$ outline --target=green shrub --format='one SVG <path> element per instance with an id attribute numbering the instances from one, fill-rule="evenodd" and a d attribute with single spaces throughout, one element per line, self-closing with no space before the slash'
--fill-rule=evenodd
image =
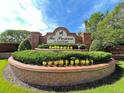
<path id="1" fill-rule="evenodd" d="M 18 51 L 29 50 L 33 49 L 32 48 L 29 40 L 28 39 L 24 39 L 26 40 L 23 40 L 20 44 L 18 48 Z"/>
<path id="2" fill-rule="evenodd" d="M 52 46 L 48 46 L 47 44 L 42 44 L 37 46 L 39 47 L 37 48 L 43 48 L 47 49 Z"/>
<path id="3" fill-rule="evenodd" d="M 118 45 L 111 43 L 113 42 L 105 42 L 107 43 L 103 43 L 104 49 L 105 51 L 109 51 L 113 48 L 117 46 Z"/>
<path id="4" fill-rule="evenodd" d="M 83 44 L 81 44 L 80 47 L 80 49 L 85 49 L 87 47 Z"/>
<path id="5" fill-rule="evenodd" d="M 99 61 L 102 62 L 107 62 L 109 59 L 110 61 L 110 59 L 112 56 L 112 54 L 107 52 L 101 52 L 91 51 L 93 52 L 89 52 L 89 55 L 92 60 L 96 63 L 99 63 Z"/>
<path id="6" fill-rule="evenodd" d="M 103 51 L 104 49 L 103 44 L 102 46 L 102 41 L 100 40 L 93 40 L 90 46 L 89 51 Z"/>
<path id="7" fill-rule="evenodd" d="M 66 60 L 67 61 L 66 65 L 70 65 L 72 60 L 74 62 L 74 66 L 77 59 L 78 61 L 79 59 L 79 63 L 78 64 L 80 65 L 81 60 L 85 60 L 83 61 L 87 63 L 87 59 L 90 65 L 92 63 L 96 64 L 97 62 L 97 64 L 101 63 L 108 62 L 109 59 L 110 61 L 111 55 L 112 57 L 111 53 L 103 52 L 94 52 L 96 51 L 89 52 L 73 51 L 42 51 L 30 50 L 26 50 L 24 51 L 16 52 L 12 54 L 13 58 L 16 60 L 20 61 L 20 62 L 28 64 L 43 65 L 43 62 L 46 62 L 48 64 L 50 62 L 56 63 L 53 61 L 58 61 L 58 65 L 61 60 L 63 61 L 63 65 L 65 65 Z"/>

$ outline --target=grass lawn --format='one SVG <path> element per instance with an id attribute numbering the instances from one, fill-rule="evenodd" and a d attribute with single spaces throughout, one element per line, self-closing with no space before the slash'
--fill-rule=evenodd
<path id="1" fill-rule="evenodd" d="M 94 86 L 94 88 L 90 88 L 85 90 L 82 90 L 70 91 L 70 93 L 124 93 L 124 61 L 120 61 L 119 60 L 118 65 L 121 70 L 121 76 L 117 74 L 116 73 L 116 77 L 111 77 L 112 78 L 114 82 L 109 84 L 109 83 L 101 85 L 95 88 Z M 0 60 L 0 93 L 54 93 L 54 92 L 38 91 L 30 89 L 27 89 L 23 87 L 21 87 L 11 83 L 4 79 L 3 75 L 3 71 L 5 67 L 7 64 L 7 60 Z M 119 77 L 118 79 L 116 78 Z M 115 80 L 113 79 L 115 78 Z"/>
<path id="2" fill-rule="evenodd" d="M 34 90 L 24 88 L 11 83 L 4 79 L 3 75 L 3 71 L 7 64 L 7 60 L 0 60 L 0 93 L 48 93 L 45 91 L 41 91 L 41 92 Z"/>

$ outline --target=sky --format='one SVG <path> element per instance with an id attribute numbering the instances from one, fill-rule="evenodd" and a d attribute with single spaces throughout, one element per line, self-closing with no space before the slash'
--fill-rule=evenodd
<path id="1" fill-rule="evenodd" d="M 42 33 L 43 35 L 47 33 L 45 32 L 51 32 L 57 27 L 62 26 L 67 28 L 70 32 L 74 32 L 78 33 L 80 31 L 85 31 L 85 27 L 84 22 L 86 20 L 90 17 L 90 15 L 96 12 L 102 12 L 111 11 L 118 3 L 123 2 L 124 2 L 124 0 L 0 0 L 0 32 L 2 32 L 6 30 L 7 29 L 19 29 L 33 31 L 38 32 L 38 31 Z"/>

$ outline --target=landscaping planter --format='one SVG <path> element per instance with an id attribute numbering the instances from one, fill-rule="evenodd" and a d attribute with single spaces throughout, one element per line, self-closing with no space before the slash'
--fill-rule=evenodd
<path id="1" fill-rule="evenodd" d="M 11 68 L 17 77 L 18 78 L 24 82 L 31 84 L 41 85 L 56 86 L 67 86 L 74 85 L 82 83 L 86 83 L 97 80 L 101 79 L 109 75 L 115 71 L 115 60 L 111 60 L 110 62 L 101 64 L 94 65 L 88 66 L 77 66 L 61 67 L 50 67 L 40 66 L 34 65 L 24 64 L 13 59 L 13 57 L 10 57 L 8 60 Z"/>

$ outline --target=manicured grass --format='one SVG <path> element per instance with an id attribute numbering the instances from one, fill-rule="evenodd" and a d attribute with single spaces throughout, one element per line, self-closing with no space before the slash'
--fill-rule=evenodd
<path id="1" fill-rule="evenodd" d="M 116 75 L 114 77 L 110 77 L 110 79 L 112 78 L 114 82 L 105 84 L 103 84 L 95 88 L 90 88 L 89 86 L 89 89 L 81 90 L 75 90 L 68 92 L 71 93 L 124 93 L 124 61 L 120 61 L 117 63 L 120 69 L 121 69 L 120 72 L 121 70 L 121 74 L 120 76 L 117 72 Z M 3 71 L 5 67 L 7 64 L 7 60 L 0 60 L 0 93 L 47 93 L 47 91 L 38 91 L 30 89 L 27 89 L 23 87 L 21 87 L 11 83 L 4 79 L 3 75 Z M 55 93 L 53 92 L 48 92 L 51 93 Z"/>
<path id="2" fill-rule="evenodd" d="M 21 87 L 11 83 L 4 79 L 3 75 L 3 71 L 5 67 L 7 64 L 7 60 L 0 60 L 0 93 L 48 93 L 44 91 L 38 91 L 30 89 L 27 89 L 23 87 Z"/>
<path id="3" fill-rule="evenodd" d="M 124 87 L 123 89 L 124 85 L 124 61 L 119 61 L 117 64 L 119 68 L 120 69 L 122 70 L 119 70 L 123 72 L 120 72 L 119 73 L 118 75 L 117 72 L 114 78 L 112 77 L 110 78 L 114 79 L 111 81 L 116 81 L 112 83 L 112 82 L 109 84 L 102 85 L 98 87 L 90 89 L 84 90 L 74 91 L 70 93 L 124 93 Z M 120 76 L 120 73 L 122 74 Z"/>

